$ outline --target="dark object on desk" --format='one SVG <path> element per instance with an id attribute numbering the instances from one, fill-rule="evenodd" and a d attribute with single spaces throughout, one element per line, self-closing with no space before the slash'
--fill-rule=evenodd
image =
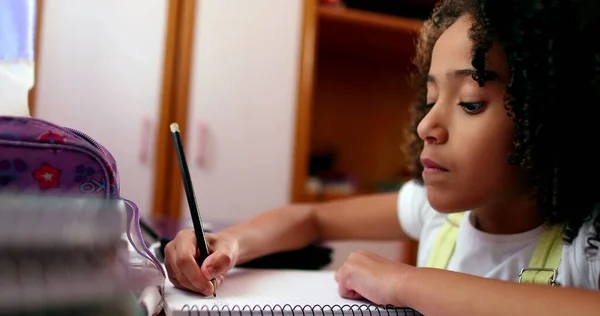
<path id="1" fill-rule="evenodd" d="M 147 247 L 148 247 L 152 244 L 159 241 L 161 237 L 157 231 L 142 218 L 140 218 L 139 222 L 142 233 L 143 240 Z"/>
<path id="2" fill-rule="evenodd" d="M 424 19 L 428 18 L 432 11 L 437 1 L 435 0 L 344 0 L 343 2 L 345 6 L 352 9 L 356 9 L 404 17 Z"/>
<path id="3" fill-rule="evenodd" d="M 313 270 L 318 270 L 323 268 L 329 264 L 332 260 L 331 255 L 333 251 L 329 248 L 321 246 L 312 245 L 298 250 L 277 253 L 258 258 L 238 266 L 238 267 L 251 268 L 278 269 L 290 269 Z M 159 261 L 164 263 L 164 250 L 167 244 L 172 240 L 166 239 L 160 239 L 160 247 L 155 250 L 155 254 Z"/>
<path id="4" fill-rule="evenodd" d="M 171 241 L 171 239 L 167 239 L 161 238 L 160 241 L 160 247 L 155 250 L 155 254 L 157 257 L 161 262 L 162 263 L 164 263 L 165 258 L 164 254 L 166 245 Z"/>
<path id="5" fill-rule="evenodd" d="M 142 218 L 140 218 L 139 222 L 142 233 L 143 240 L 147 247 L 149 247 L 154 244 L 158 242 L 160 243 L 159 249 L 155 249 L 154 254 L 161 263 L 164 263 L 164 253 L 166 245 L 171 241 L 171 239 L 163 238 L 147 221 Z"/>
<path id="6" fill-rule="evenodd" d="M 332 262 L 331 255 L 333 249 L 319 245 L 310 245 L 310 246 L 296 250 L 277 253 L 265 256 L 237 266 L 239 267 L 248 268 L 273 269 L 289 269 L 312 270 L 318 270 L 323 268 Z"/>
<path id="7" fill-rule="evenodd" d="M 292 269 L 315 270 L 321 269 L 331 263 L 332 249 L 321 245 L 312 245 L 296 250 L 277 253 L 253 260 L 239 266 L 239 267 L 252 268 L 285 269 Z M 144 241 L 148 246 L 160 241 L 160 247 L 155 250 L 155 255 L 160 262 L 164 263 L 164 252 L 166 245 L 172 240 L 167 238 L 161 237 L 159 233 L 154 229 L 144 219 L 140 219 L 140 226 L 143 232 L 144 237 Z M 207 229 L 205 232 L 209 232 Z"/>

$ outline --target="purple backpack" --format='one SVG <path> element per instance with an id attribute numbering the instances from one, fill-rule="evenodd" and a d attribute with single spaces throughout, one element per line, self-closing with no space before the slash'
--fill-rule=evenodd
<path id="1" fill-rule="evenodd" d="M 165 275 L 160 262 L 144 243 L 139 224 L 139 211 L 135 203 L 120 197 L 118 172 L 115 160 L 108 150 L 95 141 L 89 136 L 79 131 L 59 126 L 43 120 L 27 117 L 0 116 L 0 191 L 14 193 L 75 197 L 88 197 L 124 200 L 127 206 L 127 236 L 132 246 L 144 260 L 144 265 L 135 267 L 133 275 L 135 284 L 162 285 Z"/>

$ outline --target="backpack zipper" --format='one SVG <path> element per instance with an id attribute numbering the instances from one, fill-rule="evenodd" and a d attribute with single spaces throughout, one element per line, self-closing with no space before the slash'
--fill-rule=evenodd
<path id="1" fill-rule="evenodd" d="M 99 150 L 104 154 L 106 154 L 102 146 L 101 146 L 92 138 L 88 135 L 78 130 L 72 128 L 66 127 L 62 127 L 65 129 L 79 136 L 85 140 Z"/>

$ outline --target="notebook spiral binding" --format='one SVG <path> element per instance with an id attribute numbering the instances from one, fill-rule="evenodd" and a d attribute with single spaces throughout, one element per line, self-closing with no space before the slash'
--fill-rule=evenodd
<path id="1" fill-rule="evenodd" d="M 337 315 L 367 316 L 424 316 L 412 308 L 401 308 L 390 306 L 375 305 L 371 304 L 335 305 L 293 305 L 288 304 L 282 305 L 266 305 L 262 306 L 258 305 L 251 306 L 245 305 L 241 307 L 238 305 L 217 307 L 217 306 L 209 307 L 205 305 L 201 307 L 185 304 L 181 310 L 189 315 L 218 316 L 278 316 L 282 315 L 289 316 L 314 316 Z"/>

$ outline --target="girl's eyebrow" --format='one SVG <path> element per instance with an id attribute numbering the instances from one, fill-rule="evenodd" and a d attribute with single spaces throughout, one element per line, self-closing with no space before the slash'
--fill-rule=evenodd
<path id="1" fill-rule="evenodd" d="M 467 77 L 473 77 L 478 74 L 477 70 L 470 68 L 466 69 L 461 69 L 449 70 L 446 74 L 447 77 L 453 79 L 459 78 L 461 79 Z M 500 76 L 496 72 L 487 70 L 485 72 L 486 80 L 495 80 Z M 436 83 L 436 77 L 428 73 L 427 78 L 427 82 Z"/>

